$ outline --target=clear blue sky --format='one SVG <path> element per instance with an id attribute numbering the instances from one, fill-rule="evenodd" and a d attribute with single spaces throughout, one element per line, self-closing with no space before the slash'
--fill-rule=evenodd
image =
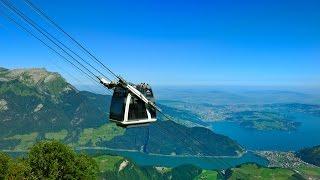
<path id="1" fill-rule="evenodd" d="M 213 1 L 189 0 L 178 1 L 170 0 L 148 1 L 132 1 L 114 0 L 98 1 L 88 0 L 84 1 L 67 0 L 32 0 L 41 8 L 78 40 L 82 42 L 116 72 L 131 81 L 136 82 L 144 81 L 156 85 L 270 85 L 319 86 L 320 82 L 320 1 L 296 0 L 272 0 L 232 1 L 225 0 Z M 24 67 L 45 67 L 50 70 L 62 72 L 69 80 L 69 75 L 57 68 L 52 62 L 56 60 L 58 65 L 78 77 L 82 76 L 63 63 L 52 53 L 35 40 L 9 23 L 0 16 L 0 66 L 11 68 Z M 26 10 L 21 0 L 12 0 L 19 7 Z M 82 83 L 86 84 L 85 78 Z"/>

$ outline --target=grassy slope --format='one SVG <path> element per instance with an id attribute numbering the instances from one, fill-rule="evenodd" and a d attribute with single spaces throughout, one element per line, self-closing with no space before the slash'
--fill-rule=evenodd
<path id="1" fill-rule="evenodd" d="M 235 168 L 230 169 L 232 170 L 231 175 L 229 178 L 230 180 L 243 179 L 249 180 L 264 179 L 269 179 L 286 180 L 292 178 L 292 177 L 297 174 L 293 171 L 288 169 L 278 168 L 271 168 L 261 167 L 255 164 L 245 164 Z"/>
<path id="2" fill-rule="evenodd" d="M 113 171 L 117 170 L 117 166 L 116 165 L 120 162 L 124 160 L 124 158 L 119 156 L 104 155 L 102 156 L 94 157 L 94 159 L 97 163 L 99 167 L 100 172 L 102 173 L 108 171 Z"/>
<path id="3" fill-rule="evenodd" d="M 314 167 L 306 166 L 302 166 L 298 168 L 297 169 L 301 175 L 307 178 L 308 179 L 320 179 L 320 167 Z"/>
<path id="4" fill-rule="evenodd" d="M 195 176 L 195 180 L 214 180 L 218 179 L 218 173 L 217 171 L 209 170 L 203 170 L 201 174 L 196 177 Z"/>
<path id="5" fill-rule="evenodd" d="M 62 141 L 63 140 L 67 137 L 68 133 L 68 131 L 64 129 L 63 130 L 56 132 L 51 132 L 45 133 L 45 139 L 54 140 Z"/>
<path id="6" fill-rule="evenodd" d="M 174 168 L 156 167 L 146 166 L 148 167 L 142 167 L 135 164 L 129 161 L 128 165 L 123 169 L 119 171 L 120 164 L 124 162 L 125 158 L 117 156 L 105 155 L 94 158 L 97 162 L 99 166 L 102 177 L 114 179 L 152 179 L 156 180 L 165 179 L 178 179 L 210 180 L 221 179 L 221 174 L 214 170 L 203 170 L 192 165 L 182 165 Z M 261 167 L 261 166 L 254 164 L 243 164 L 243 165 L 227 170 L 224 179 L 235 180 L 235 179 L 252 180 L 261 179 L 265 180 L 274 179 L 280 180 L 297 179 L 303 179 L 302 177 L 309 179 L 309 178 L 316 179 L 320 179 L 320 168 L 314 167 L 301 167 L 298 169 L 299 173 L 290 169 Z"/>
<path id="7" fill-rule="evenodd" d="M 118 127 L 115 124 L 109 123 L 96 128 L 86 128 L 81 132 L 78 143 L 80 146 L 87 145 L 96 146 L 98 142 L 105 141 L 109 141 L 113 139 L 114 137 L 123 135 L 125 131 L 125 129 Z"/>
<path id="8" fill-rule="evenodd" d="M 20 135 L 16 135 L 11 137 L 5 138 L 5 140 L 18 140 L 21 142 L 13 149 L 18 150 L 26 150 L 30 147 L 36 142 L 36 137 L 37 139 L 38 133 L 36 132 L 32 132 L 34 133 Z"/>

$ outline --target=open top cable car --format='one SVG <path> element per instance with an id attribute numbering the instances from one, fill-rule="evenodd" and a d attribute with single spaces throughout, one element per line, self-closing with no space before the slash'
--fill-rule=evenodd
<path id="1" fill-rule="evenodd" d="M 151 87 L 147 84 L 143 83 L 136 85 L 127 82 L 121 78 L 119 78 L 119 81 L 115 83 L 114 82 L 110 82 L 103 78 L 100 78 L 100 82 L 109 89 L 113 89 L 113 94 L 111 102 L 109 120 L 115 122 L 118 126 L 125 127 L 132 127 L 146 125 L 156 121 L 156 111 L 160 109 L 155 105 L 155 101 L 153 93 Z"/>

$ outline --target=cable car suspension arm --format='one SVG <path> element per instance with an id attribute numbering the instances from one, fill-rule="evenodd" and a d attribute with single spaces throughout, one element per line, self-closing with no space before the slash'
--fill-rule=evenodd
<path id="1" fill-rule="evenodd" d="M 119 85 L 128 90 L 129 92 L 137 97 L 149 106 L 157 111 L 162 112 L 162 110 L 151 101 L 147 99 L 147 97 L 134 87 L 125 81 L 123 78 L 119 77 L 119 81 L 117 82 L 111 82 L 103 78 L 99 78 L 101 84 L 108 88 L 108 89 L 112 89 L 116 86 L 120 86 Z"/>

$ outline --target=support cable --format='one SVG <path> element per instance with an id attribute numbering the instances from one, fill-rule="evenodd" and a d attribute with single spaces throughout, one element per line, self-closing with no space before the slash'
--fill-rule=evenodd
<path id="1" fill-rule="evenodd" d="M 172 127 L 174 128 L 181 133 L 186 137 L 191 139 L 191 140 L 195 142 L 205 149 L 206 152 L 207 150 L 207 153 L 210 153 L 210 151 L 208 147 L 204 144 L 202 143 L 197 139 L 191 136 L 185 132 L 178 128 Z M 215 159 L 216 160 L 221 162 L 221 164 L 225 164 L 223 165 L 227 167 L 231 167 L 233 166 L 229 163 L 213 156 L 209 156 Z M 161 111 L 159 111 L 167 120 L 175 122 L 171 117 Z M 204 158 L 208 158 L 205 156 L 200 154 L 199 156 Z M 201 148 L 200 150 L 202 151 Z"/>
<path id="2" fill-rule="evenodd" d="M 39 41 L 44 45 L 55 53 L 65 61 L 69 63 L 76 68 L 77 68 L 77 70 L 84 74 L 91 80 L 100 84 L 97 80 L 90 75 L 82 69 L 77 66 L 71 61 L 64 56 L 53 48 L 53 47 L 50 46 L 45 42 L 34 34 L 29 30 L 20 24 L 15 20 L 8 15 L 4 13 L 4 12 L 0 10 L 0 12 L 3 16 L 4 17 L 9 21 L 13 23 L 21 29 L 26 32 L 30 35 L 35 38 Z"/>
<path id="3" fill-rule="evenodd" d="M 111 69 L 106 66 L 95 56 L 80 43 L 68 33 L 60 26 L 53 20 L 42 10 L 29 0 L 23 0 L 27 5 L 43 18 L 49 22 L 55 27 L 65 34 L 67 36 L 76 44 L 86 53 L 88 54 L 90 58 L 105 69 L 112 75 L 116 78 L 119 79 L 119 78 Z"/>
<path id="4" fill-rule="evenodd" d="M 43 32 L 35 22 L 29 18 L 23 13 L 17 9 L 9 2 L 4 0 L 0 0 L 5 7 L 16 14 L 22 19 L 34 28 L 40 33 L 44 36 L 52 43 L 55 45 L 66 54 L 74 60 L 78 64 L 93 76 L 99 79 L 98 76 L 97 76 L 85 66 L 71 55 L 56 42 Z"/>
<path id="5" fill-rule="evenodd" d="M 22 19 L 30 25 L 48 39 L 52 43 L 58 47 L 61 50 L 75 61 L 87 71 L 87 72 L 80 68 L 52 47 L 50 46 L 41 39 L 35 35 L 30 31 L 21 25 L 16 21 L 5 14 L 5 17 L 14 23 L 44 44 L 47 47 L 53 51 L 57 54 L 63 59 L 70 63 L 79 70 L 86 75 L 91 79 L 99 84 L 100 84 L 94 77 L 98 78 L 96 75 L 80 62 L 71 55 L 64 49 L 65 48 L 69 51 L 71 52 L 92 68 L 99 73 L 109 80 L 106 76 L 105 76 L 98 70 L 89 63 L 82 58 L 76 53 L 66 46 L 60 41 L 44 29 L 38 25 L 32 20 L 23 13 L 17 9 L 8 1 L 0 0 L 3 5 L 8 9 L 16 14 Z M 56 23 L 40 9 L 35 6 L 31 1 L 27 0 L 22 0 L 30 7 L 40 15 L 52 24 L 66 35 L 75 43 L 85 52 L 90 55 L 91 59 L 92 59 L 106 69 L 110 73 L 118 79 L 121 79 L 107 67 L 91 53 L 81 44 L 72 37 L 65 31 Z M 208 148 L 197 139 L 190 137 L 194 141 L 203 146 L 209 153 Z M 161 111 L 157 110 L 167 119 L 173 121 L 173 119 Z M 187 137 L 189 136 L 181 131 Z M 223 161 L 222 161 L 228 165 L 231 165 Z M 87 74 L 88 71 L 91 75 Z M 60 45 L 64 47 L 63 49 Z"/>

